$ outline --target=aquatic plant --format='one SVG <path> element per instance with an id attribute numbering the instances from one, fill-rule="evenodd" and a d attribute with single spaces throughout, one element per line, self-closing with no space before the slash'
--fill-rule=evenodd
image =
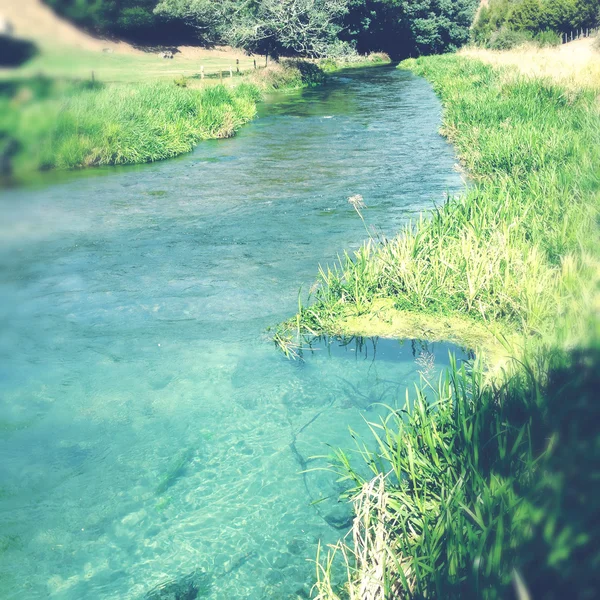
<path id="1" fill-rule="evenodd" d="M 156 586 L 143 597 L 143 600 L 198 600 L 209 596 L 212 588 L 212 577 L 207 573 L 198 569 L 180 578 L 167 580 Z"/>
<path id="2" fill-rule="evenodd" d="M 179 453 L 173 461 L 166 472 L 161 479 L 155 490 L 155 495 L 160 495 L 170 488 L 182 474 L 193 458 L 195 454 L 195 448 L 187 448 Z M 157 506 L 165 507 L 166 505 L 162 500 Z"/>

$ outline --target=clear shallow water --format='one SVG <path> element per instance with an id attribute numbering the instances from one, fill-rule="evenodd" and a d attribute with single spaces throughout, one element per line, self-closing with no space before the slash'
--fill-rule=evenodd
<path id="1" fill-rule="evenodd" d="M 462 186 L 451 147 L 438 135 L 440 107 L 428 84 L 404 72 L 388 68 L 348 73 L 322 88 L 276 98 L 262 106 L 260 116 L 234 139 L 201 144 L 193 154 L 156 165 L 108 171 L 104 176 L 73 176 L 45 188 L 3 191 L 0 206 L 0 593 L 1 599 L 139 599 L 157 584 L 204 569 L 211 599 L 297 598 L 309 590 L 317 541 L 332 542 L 342 536 L 350 512 L 333 498 L 313 506 L 312 501 L 337 494 L 334 476 L 324 471 L 299 474 L 311 456 L 327 453 L 326 444 L 349 447 L 348 427 L 364 432 L 364 419 L 377 418 L 376 401 L 391 403 L 418 380 L 420 345 L 379 340 L 374 362 L 372 342 L 366 341 L 367 355 L 324 341 L 301 362 L 289 362 L 278 353 L 263 331 L 295 312 L 298 286 L 312 284 L 318 263 L 332 262 L 340 251 L 358 247 L 365 236 L 363 225 L 347 202 L 348 195 L 363 194 L 366 220 L 387 234 Z M 437 344 L 424 349 L 435 356 L 434 378 L 447 361 L 448 346 Z"/>

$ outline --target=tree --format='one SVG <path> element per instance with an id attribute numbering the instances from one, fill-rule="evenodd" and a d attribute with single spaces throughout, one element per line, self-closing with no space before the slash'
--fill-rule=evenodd
<path id="1" fill-rule="evenodd" d="M 469 40 L 469 32 L 479 0 L 350 0 L 349 5 L 349 12 L 345 22 L 346 28 L 343 35 L 350 39 L 355 40 L 360 51 L 371 50 L 383 50 L 400 59 L 411 54 L 424 54 L 452 50 Z"/>
<path id="2" fill-rule="evenodd" d="M 337 40 L 341 27 L 340 23 L 347 10 L 347 0 L 161 0 L 155 12 L 186 20 L 205 32 L 210 32 L 214 40 L 253 52 L 258 51 L 276 56 L 283 52 L 289 52 L 318 57 L 327 55 Z"/>
<path id="3" fill-rule="evenodd" d="M 543 10 L 539 0 L 522 0 L 513 6 L 508 17 L 507 22 L 511 29 L 519 31 L 527 31 L 535 33 L 545 29 L 545 19 Z"/>
<path id="4" fill-rule="evenodd" d="M 475 0 L 404 0 L 403 5 L 403 10 L 411 31 L 416 49 L 421 54 L 437 53 L 450 50 L 454 50 L 468 41 L 470 34 L 470 29 L 479 1 Z"/>
<path id="5" fill-rule="evenodd" d="M 69 19 L 90 31 L 104 35 L 116 36 L 138 42 L 156 44 L 197 40 L 197 31 L 184 25 L 183 21 L 171 18 L 164 15 L 155 15 L 154 10 L 158 0 L 44 0 L 48 5 L 59 14 Z"/>

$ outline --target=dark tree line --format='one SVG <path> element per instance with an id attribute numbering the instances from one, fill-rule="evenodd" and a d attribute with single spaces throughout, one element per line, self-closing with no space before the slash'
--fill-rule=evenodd
<path id="1" fill-rule="evenodd" d="M 272 54 L 297 54 L 317 56 L 336 55 L 352 52 L 385 51 L 396 57 L 441 52 L 459 47 L 469 39 L 469 31 L 479 0 L 45 0 L 57 12 L 92 31 L 150 44 L 189 42 L 191 36 L 202 43 L 228 44 L 251 51 Z"/>
<path id="2" fill-rule="evenodd" d="M 152 45 L 184 43 L 198 41 L 197 31 L 179 19 L 173 19 L 164 15 L 156 15 L 154 11 L 159 0 L 44 0 L 55 12 L 91 32 L 110 37 L 116 37 L 139 43 Z"/>

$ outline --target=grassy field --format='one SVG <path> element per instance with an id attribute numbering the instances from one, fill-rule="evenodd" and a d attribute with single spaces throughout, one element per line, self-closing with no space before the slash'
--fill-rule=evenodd
<path id="1" fill-rule="evenodd" d="M 401 66 L 429 79 L 444 105 L 443 132 L 453 143 L 474 184 L 463 196 L 451 200 L 392 240 L 371 239 L 362 249 L 321 272 L 310 302 L 276 334 L 283 345 L 293 352 L 294 334 L 330 333 L 396 335 L 455 339 L 471 345 L 486 333 L 504 348 L 504 361 L 484 350 L 472 369 L 452 367 L 440 383 L 425 381 L 401 411 L 391 411 L 386 419 L 371 424 L 372 440 L 358 440 L 353 452 L 337 451 L 331 465 L 347 483 L 357 516 L 351 536 L 318 558 L 316 596 L 319 600 L 410 597 L 425 598 L 592 597 L 599 586 L 599 530 L 594 498 L 600 490 L 600 437 L 597 433 L 600 348 L 598 309 L 598 210 L 600 206 L 600 80 L 578 85 L 576 76 L 535 72 L 522 48 L 518 58 L 450 55 L 406 61 Z M 368 210 L 354 197 L 348 206 L 368 222 Z"/>
<path id="2" fill-rule="evenodd" d="M 81 50 L 74 52 L 72 48 L 60 45 L 42 46 L 42 51 L 19 69 L 0 70 L 0 79 L 29 79 L 40 75 L 51 78 L 88 80 L 94 78 L 105 83 L 140 83 L 156 81 L 171 81 L 179 76 L 199 78 L 203 67 L 205 75 L 216 75 L 220 72 L 228 79 L 230 67 L 237 75 L 237 68 L 242 72 L 254 70 L 254 60 L 257 59 L 257 66 L 264 66 L 265 57 L 254 57 L 245 55 L 241 52 L 227 51 L 205 51 L 189 49 L 174 55 L 174 59 L 165 59 L 155 52 L 124 53 Z"/>
<path id="3" fill-rule="evenodd" d="M 178 76 L 192 77 L 199 74 L 202 66 L 206 73 L 228 72 L 231 67 L 235 72 L 238 65 L 241 71 L 247 71 L 254 68 L 254 58 L 260 64 L 264 64 L 264 58 L 247 55 L 242 51 L 219 47 L 210 49 L 184 46 L 178 48 L 173 59 L 163 59 L 157 50 L 145 51 L 122 41 L 102 39 L 88 34 L 58 16 L 40 0 L 0 0 L 0 13 L 12 23 L 16 37 L 33 41 L 38 48 L 38 55 L 18 69 L 0 69 L 0 79 L 30 79 L 41 75 L 49 78 L 89 80 L 93 70 L 95 79 L 107 83 L 135 83 L 155 81 L 171 81 Z"/>

